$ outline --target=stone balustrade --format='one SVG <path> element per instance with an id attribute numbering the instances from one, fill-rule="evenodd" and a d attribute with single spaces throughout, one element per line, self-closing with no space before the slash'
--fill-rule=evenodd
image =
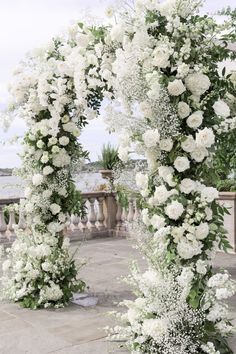
<path id="1" fill-rule="evenodd" d="M 130 197 L 128 201 L 128 208 L 123 207 L 117 202 L 116 193 L 100 192 L 90 192 L 88 193 L 82 193 L 82 196 L 85 201 L 87 209 L 87 215 L 82 219 L 75 215 L 71 215 L 71 222 L 65 231 L 72 241 L 75 240 L 80 240 L 98 237 L 115 236 L 127 236 L 127 224 L 139 219 L 140 213 L 135 197 Z M 18 213 L 15 212 L 14 208 L 9 208 L 9 216 L 4 213 L 5 206 L 21 203 L 19 198 L 12 198 L 10 199 L 0 199 L 0 243 L 11 243 L 15 238 L 14 225 L 18 225 L 19 229 L 26 229 L 27 225 L 25 217 L 20 207 Z M 219 200 L 220 204 L 224 205 L 229 208 L 230 215 L 225 215 L 225 227 L 229 234 L 229 240 L 232 247 L 232 252 L 236 252 L 236 193 L 232 192 L 221 192 Z"/>
<path id="2" fill-rule="evenodd" d="M 127 232 L 127 222 L 131 222 L 139 217 L 139 212 L 136 203 L 135 198 L 130 198 L 128 208 L 127 210 L 118 204 L 115 193 L 99 192 L 81 193 L 85 203 L 87 212 L 85 217 L 81 218 L 76 215 L 71 215 L 70 220 L 71 222 L 65 231 L 66 235 L 72 240 L 80 240 L 98 237 L 115 236 L 126 236 Z M 10 244 L 16 237 L 14 227 L 16 225 L 23 230 L 27 228 L 26 218 L 20 207 L 20 198 L 12 198 L 8 199 L 0 199 L 0 243 Z M 10 208 L 8 213 L 4 212 L 6 206 L 13 206 L 13 204 L 19 205 L 17 212 L 15 207 Z"/>

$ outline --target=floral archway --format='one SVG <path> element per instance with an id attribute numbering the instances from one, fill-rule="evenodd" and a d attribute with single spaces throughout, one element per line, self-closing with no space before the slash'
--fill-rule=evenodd
<path id="1" fill-rule="evenodd" d="M 11 276 L 5 276 L 4 283 L 7 297 L 31 308 L 66 305 L 73 292 L 84 287 L 84 283 L 78 279 L 75 264 L 69 255 L 67 242 L 63 235 L 63 230 L 67 224 L 68 213 L 83 213 L 83 206 L 72 180 L 72 170 L 86 154 L 78 141 L 80 130 L 86 125 L 87 119 L 95 118 L 104 97 L 108 102 L 106 123 L 120 135 L 119 155 L 123 161 L 127 161 L 129 151 L 136 151 L 148 160 L 148 173 L 140 172 L 136 175 L 136 183 L 141 193 L 142 220 L 133 228 L 141 240 L 141 247 L 149 263 L 149 270 L 142 275 L 135 266 L 130 281 L 136 289 L 137 299 L 133 302 L 126 302 L 128 310 L 126 315 L 120 316 L 126 324 L 115 328 L 111 335 L 123 339 L 132 353 L 232 353 L 225 338 L 232 330 L 224 300 L 234 294 L 235 286 L 227 272 L 213 274 L 212 261 L 219 246 L 226 251 L 229 246 L 223 224 L 224 209 L 216 201 L 218 195 L 217 190 L 204 184 L 205 174 L 209 171 L 219 127 L 235 123 L 235 114 L 230 103 L 235 94 L 235 74 L 218 73 L 218 62 L 228 58 L 235 60 L 235 55 L 228 48 L 228 43 L 235 41 L 235 12 L 226 11 L 227 20 L 219 26 L 212 17 L 198 15 L 200 1 L 192 0 L 162 1 L 136 1 L 134 8 L 119 15 L 119 21 L 111 27 L 88 27 L 80 23 L 70 28 L 66 37 L 53 39 L 47 47 L 32 54 L 16 73 L 16 81 L 10 90 L 15 98 L 14 110 L 26 119 L 29 129 L 24 139 L 23 174 L 28 180 L 26 209 L 31 225 L 31 236 L 18 231 L 18 238 L 13 245 L 5 268 Z"/>

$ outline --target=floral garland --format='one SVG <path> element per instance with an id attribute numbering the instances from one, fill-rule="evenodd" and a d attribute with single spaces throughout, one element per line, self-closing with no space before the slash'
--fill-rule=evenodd
<path id="1" fill-rule="evenodd" d="M 23 147 L 21 176 L 27 181 L 28 186 L 25 191 L 26 200 L 24 207 L 30 227 L 29 231 L 23 232 L 17 229 L 17 238 L 9 252 L 8 258 L 3 265 L 4 274 L 3 281 L 4 296 L 9 299 L 20 302 L 23 306 L 32 308 L 45 307 L 61 307 L 68 303 L 73 293 L 84 289 L 85 283 L 77 278 L 77 271 L 75 262 L 69 253 L 69 240 L 64 238 L 63 231 L 67 226 L 71 214 L 83 215 L 84 207 L 80 193 L 76 190 L 72 177 L 72 172 L 80 163 L 81 159 L 87 158 L 87 154 L 77 140 L 81 129 L 87 124 L 86 119 L 90 119 L 96 116 L 106 85 L 103 78 L 106 74 L 106 68 L 100 69 L 101 79 L 97 73 L 98 58 L 105 55 L 105 46 L 101 41 L 102 29 L 85 28 L 81 23 L 70 28 L 66 38 L 57 38 L 51 41 L 47 47 L 30 54 L 27 62 L 23 62 L 16 71 L 16 79 L 10 89 L 12 95 L 15 101 L 12 110 L 25 119 L 28 125 L 28 131 L 24 138 Z"/>
<path id="2" fill-rule="evenodd" d="M 213 274 L 212 263 L 218 247 L 226 251 L 230 247 L 223 224 L 223 214 L 228 211 L 217 203 L 218 193 L 216 189 L 204 184 L 211 167 L 211 160 L 215 152 L 216 132 L 234 122 L 236 112 L 228 103 L 229 97 L 235 97 L 235 75 L 226 75 L 225 68 L 220 75 L 217 63 L 228 58 L 235 60 L 236 55 L 227 49 L 227 42 L 236 40 L 235 21 L 235 11 L 231 14 L 224 24 L 218 25 L 214 19 L 208 16 L 199 16 L 198 11 L 200 1 L 175 0 L 159 2 L 149 1 L 136 1 L 133 11 L 128 11 L 121 16 L 121 24 L 112 26 L 111 33 L 115 42 L 119 43 L 113 66 L 113 82 L 115 101 L 107 107 L 107 123 L 120 133 L 120 143 L 119 156 L 124 161 L 128 161 L 129 151 L 135 151 L 146 158 L 149 166 L 147 173 L 143 171 L 136 173 L 136 184 L 142 196 L 142 222 L 133 227 L 131 231 L 141 239 L 141 249 L 146 256 L 150 269 L 142 275 L 136 268 L 127 280 L 134 288 L 135 293 L 139 297 L 134 301 L 123 302 L 129 308 L 126 314 L 116 314 L 124 325 L 110 331 L 112 338 L 125 341 L 128 348 L 133 353 L 152 353 L 170 354 L 209 353 L 213 354 L 232 353 L 225 339 L 232 331 L 232 326 L 229 320 L 228 308 L 224 301 L 235 293 L 235 285 L 227 272 Z"/>

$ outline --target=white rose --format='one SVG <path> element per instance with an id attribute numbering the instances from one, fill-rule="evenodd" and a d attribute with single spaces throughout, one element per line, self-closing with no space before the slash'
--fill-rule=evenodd
<path id="1" fill-rule="evenodd" d="M 53 145 L 57 144 L 57 138 L 53 137 L 52 137 L 48 140 L 48 147 L 49 147 Z"/>
<path id="2" fill-rule="evenodd" d="M 144 174 L 140 172 L 138 172 L 135 177 L 136 179 L 136 183 L 137 187 L 144 189 L 148 188 L 148 175 L 146 174 Z"/>
<path id="3" fill-rule="evenodd" d="M 213 107 L 215 114 L 223 118 L 226 118 L 230 116 L 230 109 L 228 105 L 222 100 L 219 100 L 214 103 Z"/>
<path id="4" fill-rule="evenodd" d="M 158 168 L 158 172 L 159 176 L 165 180 L 165 177 L 170 174 L 172 174 L 174 170 L 173 169 L 172 167 L 168 166 L 161 166 Z"/>
<path id="5" fill-rule="evenodd" d="M 54 203 L 50 205 L 50 211 L 51 211 L 53 215 L 55 215 L 59 213 L 61 209 L 60 205 L 59 205 L 55 203 Z"/>
<path id="6" fill-rule="evenodd" d="M 173 142 L 171 138 L 167 138 L 167 139 L 160 140 L 160 149 L 168 152 L 171 151 L 171 150 L 173 146 Z"/>
<path id="7" fill-rule="evenodd" d="M 195 235 L 196 233 L 196 237 L 198 240 L 202 240 L 204 239 L 208 236 L 209 232 L 209 227 L 208 223 L 201 223 L 200 225 L 196 226 L 196 230 Z"/>
<path id="8" fill-rule="evenodd" d="M 178 172 L 182 172 L 188 169 L 189 169 L 190 165 L 190 163 L 187 157 L 182 156 L 178 156 L 175 160 L 174 162 L 174 166 L 175 168 Z"/>
<path id="9" fill-rule="evenodd" d="M 182 101 L 178 103 L 178 107 L 177 108 L 179 117 L 183 119 L 189 116 L 189 115 L 191 111 L 191 110 L 188 104 Z"/>
<path id="10" fill-rule="evenodd" d="M 40 141 L 37 141 L 36 146 L 40 149 L 42 149 L 44 145 L 44 142 L 42 140 L 38 140 Z"/>
<path id="11" fill-rule="evenodd" d="M 182 93 L 186 91 L 186 89 L 182 81 L 182 80 L 175 79 L 174 81 L 170 82 L 169 83 L 167 88 L 170 95 L 173 96 L 178 96 L 182 94 Z"/>
<path id="12" fill-rule="evenodd" d="M 70 132 L 71 133 L 77 129 L 77 127 L 75 123 L 73 122 L 69 122 L 65 124 L 63 124 L 63 127 L 64 131 Z"/>
<path id="13" fill-rule="evenodd" d="M 184 210 L 184 208 L 182 204 L 177 201 L 172 201 L 171 203 L 166 206 L 165 211 L 166 215 L 171 219 L 175 220 L 179 219 L 179 217 L 183 214 Z"/>
<path id="14" fill-rule="evenodd" d="M 43 169 L 43 175 L 48 175 L 52 173 L 54 171 L 52 167 L 50 166 L 45 166 Z"/>
<path id="15" fill-rule="evenodd" d="M 208 151 L 205 147 L 201 146 L 197 146 L 193 152 L 191 154 L 191 158 L 195 160 L 197 162 L 202 162 L 207 155 L 208 157 Z"/>
<path id="16" fill-rule="evenodd" d="M 151 224 L 151 225 L 157 229 L 159 229 L 165 226 L 165 220 L 164 218 L 160 216 L 155 214 L 155 216 L 154 214 L 150 220 Z"/>
<path id="17" fill-rule="evenodd" d="M 64 146 L 68 145 L 69 141 L 70 141 L 68 137 L 64 136 L 63 136 L 59 138 L 59 141 L 60 145 Z"/>
<path id="18" fill-rule="evenodd" d="M 193 95 L 198 96 L 200 96 L 207 91 L 210 87 L 211 83 L 207 75 L 205 75 L 201 73 L 192 73 L 194 74 L 189 74 L 185 80 L 185 82 L 187 89 L 191 91 Z"/>
<path id="19" fill-rule="evenodd" d="M 190 128 L 195 129 L 199 127 L 202 123 L 203 119 L 203 112 L 201 111 L 197 111 L 195 112 L 188 117 L 186 123 L 187 121 L 187 124 Z"/>
<path id="20" fill-rule="evenodd" d="M 169 191 L 166 189 L 165 185 L 160 185 L 162 186 L 159 186 L 155 188 L 155 192 L 153 198 L 155 204 L 161 204 L 165 203 L 168 198 L 170 195 Z"/>
<path id="21" fill-rule="evenodd" d="M 39 174 L 35 174 L 34 176 L 33 174 L 32 181 L 33 185 L 38 186 L 42 184 L 43 180 L 43 175 Z"/>
<path id="22" fill-rule="evenodd" d="M 194 191 L 195 191 L 196 187 L 196 183 L 192 179 L 186 178 L 182 180 L 180 184 L 180 191 L 183 193 L 188 194 Z"/>
<path id="23" fill-rule="evenodd" d="M 213 213 L 211 208 L 207 207 L 205 209 L 206 220 L 208 221 L 212 220 Z"/>
<path id="24" fill-rule="evenodd" d="M 156 146 L 160 139 L 160 135 L 158 129 L 153 129 L 155 130 L 148 130 L 144 133 L 143 133 L 142 137 L 145 145 L 149 148 L 154 147 Z"/>
<path id="25" fill-rule="evenodd" d="M 68 123 L 70 121 L 70 117 L 68 115 L 64 115 L 61 119 L 62 123 Z"/>
<path id="26" fill-rule="evenodd" d="M 191 153 L 195 148 L 196 144 L 195 143 L 194 137 L 193 139 L 192 135 L 187 136 L 186 138 L 181 144 L 182 149 L 186 152 L 187 152 Z"/>
<path id="27" fill-rule="evenodd" d="M 152 60 L 153 65 L 158 67 L 161 68 L 165 68 L 169 66 L 170 64 L 169 58 L 171 53 L 170 51 L 170 47 L 168 46 L 169 45 L 164 43 L 158 42 L 156 47 L 153 52 L 153 62 Z"/>
<path id="28" fill-rule="evenodd" d="M 219 193 L 216 188 L 212 187 L 206 187 L 206 186 L 202 188 L 201 193 L 201 200 L 210 203 L 212 202 L 219 197 Z"/>
<path id="29" fill-rule="evenodd" d="M 209 148 L 210 147 L 214 144 L 215 140 L 215 136 L 212 129 L 210 128 L 204 128 L 203 130 L 199 130 L 197 134 L 196 135 L 196 142 L 198 146 L 201 146 Z"/>
<path id="30" fill-rule="evenodd" d="M 54 154 L 59 153 L 60 149 L 57 145 L 54 145 L 52 148 L 52 153 Z"/>

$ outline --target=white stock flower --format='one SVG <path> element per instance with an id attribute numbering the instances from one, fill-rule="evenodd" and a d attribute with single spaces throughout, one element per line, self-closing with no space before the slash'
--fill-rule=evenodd
<path id="1" fill-rule="evenodd" d="M 188 126 L 193 129 L 197 129 L 202 123 L 203 119 L 203 112 L 201 111 L 196 111 L 187 118 L 187 122 L 186 120 Z"/>
<path id="2" fill-rule="evenodd" d="M 194 73 L 190 74 L 186 77 L 185 82 L 187 89 L 191 91 L 193 95 L 198 96 L 200 96 L 207 91 L 210 87 L 211 83 L 207 75 L 200 73 Z"/>
<path id="3" fill-rule="evenodd" d="M 180 101 L 177 108 L 179 117 L 183 119 L 189 116 L 189 115 L 191 111 L 191 110 L 188 104 L 182 101 Z"/>
<path id="4" fill-rule="evenodd" d="M 145 146 L 149 148 L 154 147 L 156 146 L 160 139 L 160 135 L 158 129 L 149 129 L 151 130 L 147 130 L 142 136 Z"/>
<path id="5" fill-rule="evenodd" d="M 171 203 L 166 206 L 165 211 L 166 214 L 170 219 L 175 220 L 179 219 L 183 213 L 184 212 L 184 208 L 182 204 L 177 201 L 172 201 Z"/>
<path id="6" fill-rule="evenodd" d="M 196 190 L 196 182 L 191 179 L 187 178 L 186 178 L 182 180 L 180 184 L 180 191 L 183 193 L 188 194 Z"/>
<path id="7" fill-rule="evenodd" d="M 226 118 L 230 116 L 230 109 L 228 105 L 222 100 L 219 100 L 215 102 L 213 106 L 214 111 L 216 115 L 222 117 L 222 118 Z"/>
<path id="8" fill-rule="evenodd" d="M 43 180 L 43 175 L 39 174 L 35 174 L 34 176 L 33 174 L 32 181 L 32 182 L 34 186 L 38 186 L 42 184 Z"/>
<path id="9" fill-rule="evenodd" d="M 159 229 L 165 226 L 166 222 L 165 224 L 165 220 L 164 217 L 160 216 L 156 214 L 155 214 L 151 217 L 150 222 L 151 224 L 154 228 Z"/>
<path id="10" fill-rule="evenodd" d="M 174 162 L 174 166 L 177 171 L 180 172 L 184 172 L 186 170 L 190 168 L 190 163 L 187 157 L 182 156 L 178 156 L 175 160 Z"/>
<path id="11" fill-rule="evenodd" d="M 212 129 L 207 127 L 203 129 L 198 131 L 196 134 L 196 143 L 198 146 L 202 146 L 208 148 L 212 146 L 214 144 L 215 140 L 215 136 Z"/>
<path id="12" fill-rule="evenodd" d="M 174 81 L 170 82 L 169 83 L 167 88 L 170 95 L 173 96 L 178 96 L 182 94 L 182 93 L 186 91 L 186 88 L 183 83 L 182 80 L 176 79 Z"/>
<path id="13" fill-rule="evenodd" d="M 196 237 L 198 240 L 202 240 L 206 238 L 208 236 L 209 232 L 209 227 L 208 223 L 204 222 L 201 223 L 197 226 L 196 227 L 195 231 Z"/>
<path id="14" fill-rule="evenodd" d="M 167 138 L 167 139 L 160 140 L 159 146 L 160 144 L 160 149 L 168 152 L 172 150 L 173 144 L 173 142 L 171 138 Z"/>
<path id="15" fill-rule="evenodd" d="M 68 145 L 70 140 L 69 139 L 68 137 L 64 136 L 63 136 L 59 138 L 59 141 L 60 145 L 64 146 Z"/>
<path id="16" fill-rule="evenodd" d="M 208 262 L 207 264 L 207 262 L 200 259 L 196 262 L 196 269 L 197 273 L 204 275 L 207 273 Z"/>

